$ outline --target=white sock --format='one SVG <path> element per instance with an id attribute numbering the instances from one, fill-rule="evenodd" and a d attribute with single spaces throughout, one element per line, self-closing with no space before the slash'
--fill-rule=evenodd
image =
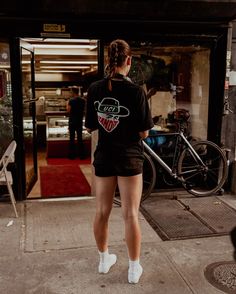
<path id="1" fill-rule="evenodd" d="M 128 278 L 128 282 L 134 284 L 138 283 L 141 276 L 143 272 L 143 269 L 141 265 L 140 264 L 139 259 L 134 261 L 130 260 L 129 261 Z"/>
<path id="2" fill-rule="evenodd" d="M 109 272 L 110 268 L 115 264 L 117 260 L 117 256 L 114 254 L 109 254 L 108 250 L 101 252 L 99 251 L 100 260 L 98 269 L 99 273 L 104 273 L 104 274 Z"/>

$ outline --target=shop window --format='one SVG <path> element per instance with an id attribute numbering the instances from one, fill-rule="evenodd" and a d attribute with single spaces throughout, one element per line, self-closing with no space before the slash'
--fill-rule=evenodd
<path id="1" fill-rule="evenodd" d="M 9 48 L 9 44 L 3 40 L 0 39 L 0 156 L 2 155 L 6 147 L 13 138 L 13 123 L 12 106 L 11 83 L 10 67 Z"/>
<path id="2" fill-rule="evenodd" d="M 207 139 L 208 117 L 209 83 L 210 61 L 210 49 L 198 45 L 184 46 L 162 46 L 148 42 L 136 43 L 138 42 L 130 42 L 132 48 L 133 60 L 131 69 L 129 74 L 131 79 L 136 83 L 142 86 L 145 90 L 149 99 L 152 115 L 156 122 L 160 124 L 160 128 L 168 129 L 168 125 L 172 123 L 167 120 L 171 113 L 177 109 L 186 109 L 190 114 L 189 132 L 194 139 Z"/>

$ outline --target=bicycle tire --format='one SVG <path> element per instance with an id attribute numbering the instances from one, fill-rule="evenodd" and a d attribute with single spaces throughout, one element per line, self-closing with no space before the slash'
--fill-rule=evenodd
<path id="1" fill-rule="evenodd" d="M 143 173 L 143 187 L 141 199 L 141 202 L 148 198 L 152 191 L 155 185 L 156 181 L 156 169 L 154 164 L 152 160 L 149 155 L 145 152 L 144 153 Z M 113 201 L 113 203 L 117 204 L 117 205 L 121 206 L 121 201 L 119 191 L 117 187 Z"/>
<path id="2" fill-rule="evenodd" d="M 191 145 L 197 153 L 205 164 L 206 168 L 204 168 L 198 163 L 197 163 L 188 147 L 184 149 L 180 155 L 178 162 L 178 174 L 182 181 L 184 188 L 190 193 L 195 196 L 210 196 L 216 193 L 221 189 L 225 182 L 227 178 L 228 171 L 227 164 L 227 160 L 225 155 L 221 148 L 214 143 L 209 141 L 204 140 L 202 141 L 195 142 Z"/>
<path id="3" fill-rule="evenodd" d="M 154 163 L 149 155 L 145 152 L 144 153 L 144 158 L 145 156 L 143 167 L 143 189 L 142 193 L 141 202 L 148 198 L 153 190 L 154 187 L 156 183 L 156 168 Z"/>

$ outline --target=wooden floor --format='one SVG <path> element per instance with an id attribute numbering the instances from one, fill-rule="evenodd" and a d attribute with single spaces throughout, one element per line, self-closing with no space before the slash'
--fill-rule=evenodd
<path id="1" fill-rule="evenodd" d="M 38 179 L 30 193 L 27 197 L 27 199 L 37 198 L 41 198 L 40 181 L 40 174 L 38 170 L 38 172 Z M 81 164 L 80 167 L 86 178 L 89 184 L 91 185 L 91 179 L 92 169 L 91 164 Z M 39 169 L 40 166 L 47 166 L 46 153 L 46 152 L 41 151 L 39 152 L 38 153 L 38 169 Z"/>

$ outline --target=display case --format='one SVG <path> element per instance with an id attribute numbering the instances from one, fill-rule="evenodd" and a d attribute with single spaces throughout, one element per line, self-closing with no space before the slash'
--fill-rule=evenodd
<path id="1" fill-rule="evenodd" d="M 23 120 L 24 136 L 25 138 L 29 138 L 31 139 L 33 135 L 33 127 L 32 118 L 24 118 Z"/>
<path id="2" fill-rule="evenodd" d="M 70 140 L 69 139 L 68 121 L 68 117 L 66 116 L 60 115 L 62 116 L 48 116 L 47 119 L 47 141 Z"/>
<path id="3" fill-rule="evenodd" d="M 36 88 L 36 97 L 39 97 L 39 100 L 37 102 L 37 111 L 38 111 L 37 115 L 49 115 L 52 113 L 53 115 L 59 113 L 63 112 L 66 113 L 66 105 L 71 95 L 71 93 L 70 88 Z"/>
<path id="4" fill-rule="evenodd" d="M 44 107 L 45 113 L 51 112 L 66 112 L 66 109 L 67 99 L 60 97 L 45 97 L 45 103 Z"/>
<path id="5" fill-rule="evenodd" d="M 69 120 L 68 116 L 62 115 L 54 115 L 50 116 L 47 116 L 47 157 L 67 157 L 69 152 Z M 87 153 L 91 153 L 91 134 L 88 133 L 85 127 L 83 127 L 83 131 L 82 135 L 85 147 L 86 147 Z"/>

